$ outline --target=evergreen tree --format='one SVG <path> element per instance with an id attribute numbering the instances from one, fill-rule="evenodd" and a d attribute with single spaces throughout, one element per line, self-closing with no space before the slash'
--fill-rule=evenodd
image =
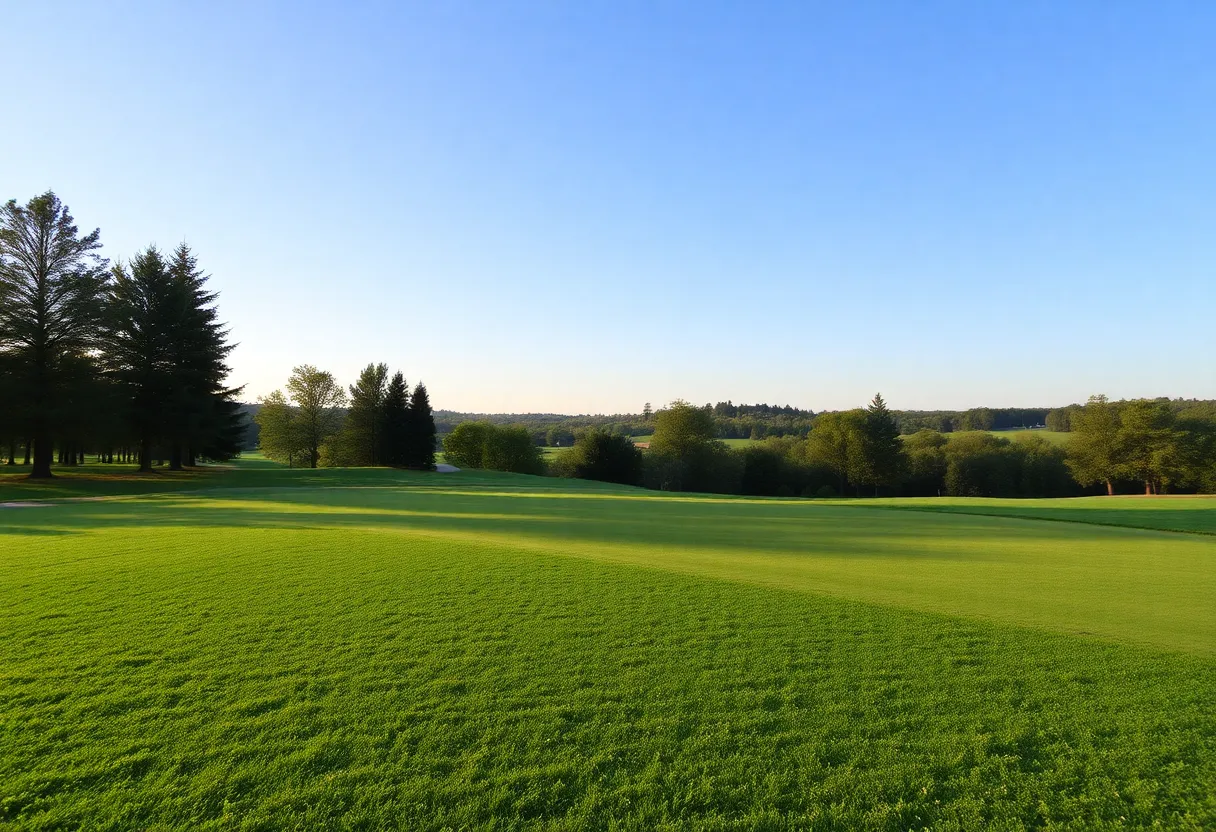
<path id="1" fill-rule="evenodd" d="M 428 393 L 424 384 L 420 381 L 416 386 L 409 402 L 408 415 L 407 445 L 408 449 L 406 463 L 408 467 L 426 470 L 435 470 L 435 445 L 437 432 Z"/>
<path id="2" fill-rule="evenodd" d="M 163 319 L 171 379 L 165 438 L 170 444 L 170 468 L 180 469 L 184 461 L 193 464 L 197 455 L 205 450 L 208 457 L 228 458 L 238 450 L 244 421 L 237 416 L 239 388 L 225 388 L 224 382 L 230 371 L 227 359 L 235 345 L 229 343 L 227 330 L 219 320 L 215 302 L 217 294 L 206 290 L 207 277 L 198 267 L 196 259 L 188 246 L 182 242 L 175 250 L 168 266 L 169 282 L 169 301 Z"/>
<path id="3" fill-rule="evenodd" d="M 223 383 L 229 371 L 226 359 L 232 348 L 214 305 L 216 295 L 204 289 L 206 280 L 189 248 L 182 244 L 167 261 L 153 245 L 135 256 L 127 267 L 119 263 L 113 270 L 102 357 L 111 377 L 118 382 L 130 429 L 138 441 L 140 470 L 151 470 L 153 446 L 167 450 L 171 470 L 180 470 L 184 464 L 194 464 L 200 452 L 212 458 L 227 458 L 238 452 L 244 427 L 236 397 L 240 389 L 227 389 Z"/>
<path id="4" fill-rule="evenodd" d="M 385 363 L 367 365 L 361 372 L 357 382 L 350 386 L 351 404 L 341 440 L 343 458 L 346 464 L 357 466 L 373 466 L 382 464 L 382 453 L 384 442 L 385 397 L 388 378 L 388 368 Z"/>
<path id="5" fill-rule="evenodd" d="M 894 417 L 887 408 L 881 395 L 877 393 L 865 412 L 862 449 L 863 461 L 860 481 L 874 485 L 876 497 L 881 486 L 895 486 L 899 481 L 905 468 L 905 457 L 898 426 Z"/>
<path id="6" fill-rule="evenodd" d="M 405 467 L 409 462 L 409 431 L 410 425 L 409 402 L 409 390 L 402 373 L 396 372 L 390 381 L 385 394 L 383 431 L 384 443 L 382 454 L 383 464 L 395 467 Z"/>
<path id="7" fill-rule="evenodd" d="M 54 437 L 74 415 L 68 400 L 73 382 L 84 376 L 98 334 L 107 279 L 106 262 L 96 252 L 101 247 L 98 229 L 81 236 L 68 208 L 50 191 L 21 206 L 14 199 L 0 206 L 0 352 L 10 360 L 10 370 L 23 392 L 23 429 L 34 441 L 32 478 L 50 477 Z"/>
<path id="8" fill-rule="evenodd" d="M 154 246 L 133 256 L 129 265 L 117 264 L 113 270 L 105 333 L 104 364 L 109 374 L 119 385 L 124 414 L 137 441 L 139 471 L 151 471 L 153 446 L 167 433 L 170 406 L 174 399 L 169 320 L 173 305 L 172 289 L 167 263 Z"/>

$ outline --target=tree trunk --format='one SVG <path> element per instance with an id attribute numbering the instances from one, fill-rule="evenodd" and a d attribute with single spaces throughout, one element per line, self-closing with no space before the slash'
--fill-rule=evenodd
<path id="1" fill-rule="evenodd" d="M 1150 496 L 1153 494 L 1151 481 L 1146 479 L 1145 482 L 1145 495 Z"/>
<path id="2" fill-rule="evenodd" d="M 31 466 L 31 453 L 33 442 L 31 439 L 25 439 L 24 466 Z"/>
<path id="3" fill-rule="evenodd" d="M 17 443 L 16 439 L 10 440 L 7 464 L 9 466 L 15 466 L 16 462 L 16 451 Z"/>
<path id="4" fill-rule="evenodd" d="M 319 449 L 315 448 L 309 451 L 310 469 L 317 469 L 317 464 L 319 453 Z"/>
<path id="5" fill-rule="evenodd" d="M 1106 483 L 1107 491 L 1107 496 L 1113 496 L 1113 484 L 1111 480 L 1108 479 L 1104 482 Z"/>
<path id="6" fill-rule="evenodd" d="M 82 465 L 85 464 L 85 452 L 82 445 L 78 451 L 78 464 Z"/>
<path id="7" fill-rule="evenodd" d="M 180 445 L 174 444 L 170 452 L 170 463 L 169 468 L 173 471 L 180 471 L 183 469 L 182 458 L 182 450 Z"/>
<path id="8" fill-rule="evenodd" d="M 139 451 L 139 472 L 152 472 L 152 450 L 150 440 L 141 440 Z"/>
<path id="9" fill-rule="evenodd" d="M 33 466 L 29 476 L 33 479 L 52 478 L 51 466 L 54 456 L 53 444 L 49 436 L 42 434 L 34 438 Z"/>

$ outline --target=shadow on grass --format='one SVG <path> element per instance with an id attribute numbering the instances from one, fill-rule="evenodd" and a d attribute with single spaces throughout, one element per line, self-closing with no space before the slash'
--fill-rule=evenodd
<path id="1" fill-rule="evenodd" d="M 716 503 L 566 499 L 554 495 L 538 501 L 384 490 L 338 492 L 301 490 L 275 494 L 275 501 L 245 497 L 168 495 L 99 502 L 62 503 L 44 509 L 26 525 L 19 516 L 0 533 L 48 534 L 48 510 L 64 522 L 53 528 L 61 533 L 110 528 L 151 528 L 268 529 L 320 532 L 347 529 L 382 532 L 432 532 L 525 547 L 537 542 L 568 547 L 619 545 L 653 550 L 722 550 L 790 557 L 914 558 L 919 560 L 976 561 L 993 559 L 992 548 L 966 542 L 1033 544 L 1066 540 L 1058 524 L 1015 524 L 992 518 L 943 517 L 935 522 L 913 523 L 898 512 L 874 512 L 859 529 L 855 508 L 818 509 L 791 514 L 787 505 L 752 503 L 735 507 Z M 964 545 L 945 545 L 948 537 L 961 537 Z"/>
<path id="2" fill-rule="evenodd" d="M 33 526 L 6 526 L 0 530 L 0 536 L 8 535 L 25 536 L 68 536 L 80 534 L 82 530 L 59 527 L 54 528 Z"/>

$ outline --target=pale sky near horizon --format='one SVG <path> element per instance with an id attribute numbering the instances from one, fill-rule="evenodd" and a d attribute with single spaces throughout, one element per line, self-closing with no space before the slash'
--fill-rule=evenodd
<path id="1" fill-rule="evenodd" d="M 1091 395 L 1216 397 L 1216 5 L 1198 2 L 860 3 L 554 2 L 532 3 L 8 3 L 0 30 L 0 66 L 7 80 L 0 137 L 0 198 L 24 200 L 50 187 L 70 206 L 81 228 L 100 227 L 108 257 L 126 258 L 143 245 L 189 243 L 209 273 L 236 342 L 233 379 L 251 400 L 283 384 L 293 364 L 315 363 L 348 384 L 365 363 L 382 360 L 427 384 L 436 408 L 486 412 L 633 412 L 671 400 L 787 403 L 818 410 L 861 406 L 878 390 L 897 409 L 1064 405 Z"/>

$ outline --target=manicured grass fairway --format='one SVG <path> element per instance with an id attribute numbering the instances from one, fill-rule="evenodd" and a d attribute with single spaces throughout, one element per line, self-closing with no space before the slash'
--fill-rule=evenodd
<path id="1" fill-rule="evenodd" d="M 687 498 L 598 485 L 473 472 L 435 476 L 378 470 L 309 472 L 246 464 L 237 472 L 95 481 L 78 477 L 35 489 L 0 478 L 0 500 L 115 493 L 127 496 L 0 510 L 0 829 L 847 829 L 1216 828 L 1216 544 L 1216 500 L 918 501 L 799 501 Z"/>

